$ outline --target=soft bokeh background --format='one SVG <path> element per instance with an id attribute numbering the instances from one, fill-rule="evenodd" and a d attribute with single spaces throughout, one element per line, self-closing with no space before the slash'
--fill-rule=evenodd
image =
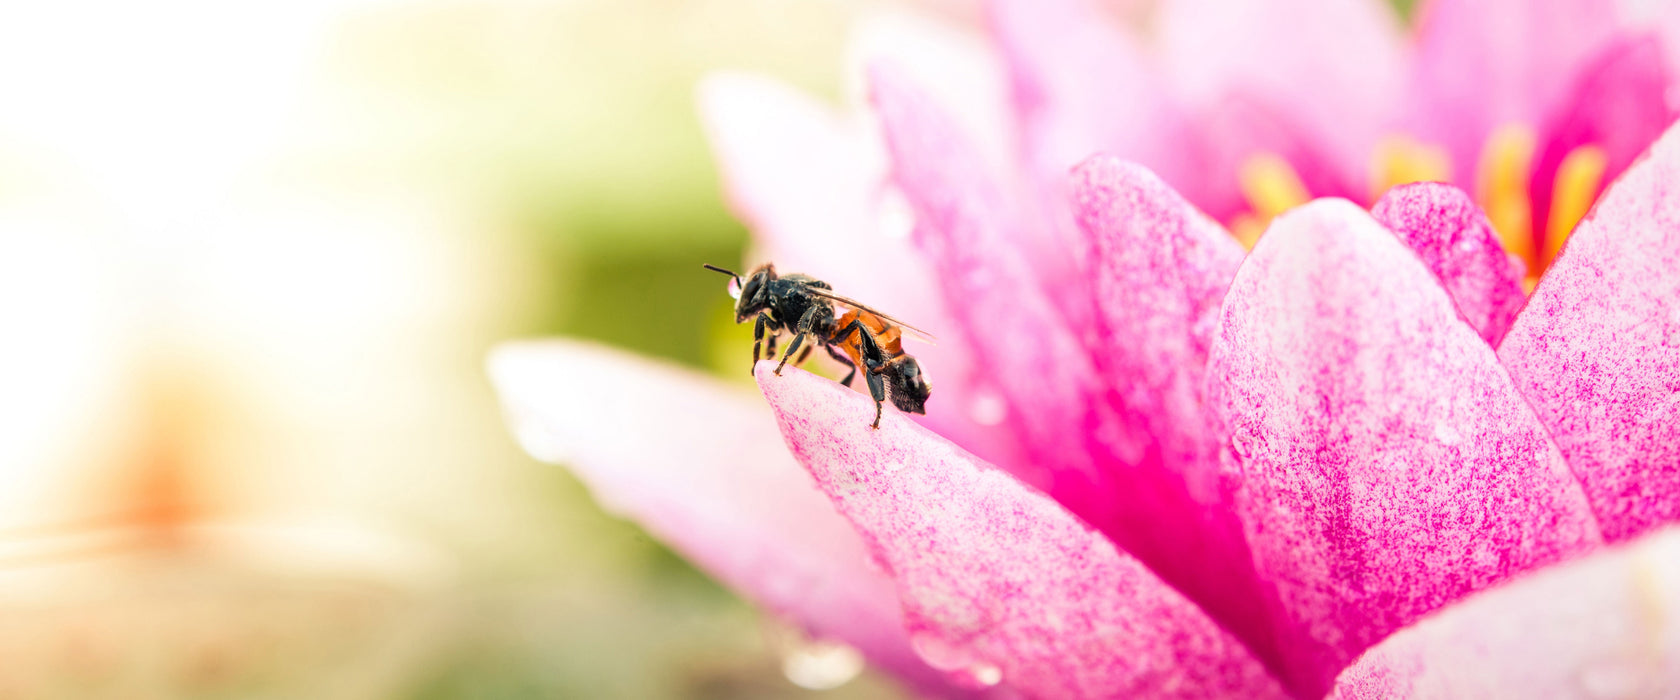
<path id="1" fill-rule="evenodd" d="M 261 4 L 165 1 L 154 3 L 37 3 L 0 12 L 0 697 L 793 698 L 814 696 L 785 677 L 783 660 L 809 650 L 630 525 L 602 513 L 573 477 L 523 456 L 508 436 L 481 369 L 486 350 L 500 338 L 560 334 L 585 336 L 742 380 L 748 332 L 731 325 L 721 281 L 699 262 L 739 263 L 747 234 L 726 212 L 693 108 L 692 86 L 710 68 L 748 68 L 836 96 L 847 23 L 888 3 L 826 0 L 566 0 L 561 2 L 308 0 Z M 890 683 L 866 674 L 823 697 L 890 697 Z M 916 3 L 920 10 L 972 21 L 962 1 Z"/>

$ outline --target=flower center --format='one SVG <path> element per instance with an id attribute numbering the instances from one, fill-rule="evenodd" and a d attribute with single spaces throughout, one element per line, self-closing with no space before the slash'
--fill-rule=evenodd
<path id="1" fill-rule="evenodd" d="M 1590 209 L 1604 183 L 1608 164 L 1606 151 L 1595 145 L 1583 145 L 1568 152 L 1553 175 L 1553 191 L 1542 237 L 1536 246 L 1531 188 L 1536 142 L 1534 130 L 1523 125 L 1508 125 L 1495 130 L 1484 145 L 1475 174 L 1475 197 L 1508 251 L 1526 263 L 1530 287 L 1555 257 L 1571 231 Z M 1239 186 L 1250 208 L 1227 222 L 1234 236 L 1251 248 L 1275 216 L 1313 197 L 1291 164 L 1275 154 L 1263 153 L 1252 156 L 1239 169 Z M 1419 181 L 1454 181 L 1453 162 L 1445 149 L 1400 134 L 1384 138 L 1373 152 L 1372 202 L 1393 187 Z"/>

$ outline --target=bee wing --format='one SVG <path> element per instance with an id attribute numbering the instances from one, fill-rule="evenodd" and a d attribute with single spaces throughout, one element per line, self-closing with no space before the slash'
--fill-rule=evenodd
<path id="1" fill-rule="evenodd" d="M 929 333 L 850 298 L 834 293 L 830 290 L 818 288 L 807 289 L 812 295 L 835 301 L 857 310 L 874 315 L 900 328 L 907 334 L 926 344 L 932 345 L 936 344 L 936 339 Z"/>

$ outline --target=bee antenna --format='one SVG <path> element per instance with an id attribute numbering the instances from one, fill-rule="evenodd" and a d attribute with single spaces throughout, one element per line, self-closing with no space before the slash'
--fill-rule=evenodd
<path id="1" fill-rule="evenodd" d="M 740 276 L 736 272 L 709 264 L 703 264 L 703 268 L 731 276 L 736 279 L 737 282 L 740 282 Z"/>

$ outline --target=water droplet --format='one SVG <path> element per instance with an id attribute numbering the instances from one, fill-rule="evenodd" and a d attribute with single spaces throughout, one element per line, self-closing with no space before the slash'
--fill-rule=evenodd
<path id="1" fill-rule="evenodd" d="M 970 649 L 949 642 L 933 632 L 920 631 L 912 634 L 911 639 L 912 647 L 921 658 L 931 666 L 942 671 L 956 671 L 965 670 L 977 664 Z"/>
<path id="2" fill-rule="evenodd" d="M 990 687 L 999 684 L 1003 677 L 1002 670 L 994 665 L 981 663 L 969 668 L 968 671 L 974 681 L 982 687 Z"/>
<path id="3" fill-rule="evenodd" d="M 783 675 L 791 682 L 803 688 L 814 690 L 827 690 L 840 687 L 858 676 L 865 669 L 865 661 L 861 653 L 853 647 L 834 641 L 812 639 L 794 626 L 770 621 L 765 628 L 765 634 L 771 646 L 781 658 Z"/>
<path id="4" fill-rule="evenodd" d="M 737 300 L 740 298 L 742 292 L 739 278 L 731 278 L 727 285 L 727 290 L 730 297 Z"/>
<path id="5" fill-rule="evenodd" d="M 1002 397 L 994 391 L 982 389 L 973 397 L 969 408 L 970 418 L 977 423 L 984 426 L 993 426 L 1001 424 L 1007 416 L 1008 406 Z"/>
<path id="6" fill-rule="evenodd" d="M 1645 673 L 1635 662 L 1625 659 L 1605 659 L 1582 668 L 1577 677 L 1580 686 L 1587 696 L 1603 700 L 1618 700 L 1624 698 L 1643 697 L 1645 688 Z"/>

